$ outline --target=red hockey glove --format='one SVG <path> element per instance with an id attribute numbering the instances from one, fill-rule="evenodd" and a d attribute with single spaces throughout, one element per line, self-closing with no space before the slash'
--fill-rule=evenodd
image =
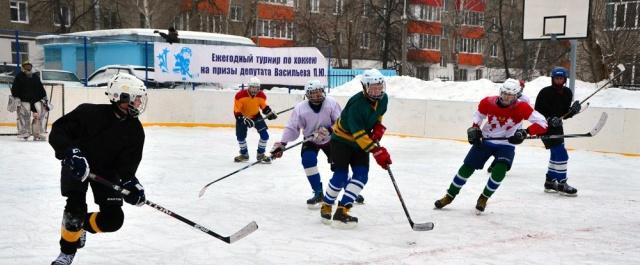
<path id="1" fill-rule="evenodd" d="M 390 155 L 384 147 L 377 147 L 371 150 L 371 151 L 377 163 L 384 169 L 388 169 L 389 165 L 393 163 L 392 162 L 390 156 Z"/>
<path id="2" fill-rule="evenodd" d="M 371 137 L 370 137 L 373 141 L 378 142 L 380 141 L 386 130 L 386 127 L 379 122 L 377 122 L 373 127 L 371 134 Z"/>

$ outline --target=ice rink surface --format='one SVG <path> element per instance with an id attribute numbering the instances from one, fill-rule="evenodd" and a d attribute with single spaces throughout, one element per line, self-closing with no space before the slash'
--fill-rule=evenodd
<path id="1" fill-rule="evenodd" d="M 130 264 L 134 265 L 155 264 L 639 264 L 640 254 L 640 158 L 583 151 L 569 151 L 569 183 L 578 189 L 579 197 L 571 198 L 542 192 L 549 152 L 540 147 L 518 146 L 513 167 L 481 216 L 475 215 L 475 202 L 489 177 L 485 171 L 476 171 L 453 203 L 442 210 L 433 210 L 433 202 L 443 195 L 469 148 L 466 142 L 385 136 L 382 142 L 392 155 L 394 175 L 414 222 L 434 221 L 434 231 L 416 232 L 411 230 L 387 173 L 372 160 L 368 183 L 363 192 L 367 203 L 353 207 L 352 213 L 361 220 L 355 230 L 340 230 L 320 223 L 319 210 L 308 210 L 304 202 L 312 193 L 300 163 L 299 147 L 286 152 L 283 158 L 270 165 L 257 165 L 212 185 L 202 199 L 196 196 L 203 185 L 247 164 L 232 162 L 238 150 L 233 129 L 146 127 L 146 149 L 137 175 L 145 187 L 147 198 L 222 235 L 229 235 L 255 219 L 260 229 L 231 246 L 149 207 L 124 206 L 125 222 L 121 230 L 110 234 L 89 235 L 85 248 L 79 251 L 73 264 Z M 59 161 L 54 158 L 52 148 L 45 142 L 21 142 L 10 136 L 1 136 L 0 163 L 2 183 L 0 187 L 0 264 L 49 264 L 59 253 L 58 239 L 64 200 L 59 191 Z M 249 132 L 248 142 L 253 163 L 258 140 L 256 132 Z M 331 173 L 322 153 L 319 165 L 325 185 Z M 272 128 L 268 149 L 280 137 L 281 130 Z M 89 193 L 88 202 L 90 211 L 97 209 Z M 588 139 L 572 139 L 568 141 L 588 141 Z"/>

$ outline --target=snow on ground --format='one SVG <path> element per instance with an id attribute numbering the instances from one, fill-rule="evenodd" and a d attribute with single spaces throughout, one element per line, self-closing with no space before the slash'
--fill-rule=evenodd
<path id="1" fill-rule="evenodd" d="M 439 80 L 427 81 L 407 76 L 388 77 L 386 91 L 390 97 L 403 98 L 460 101 L 478 102 L 483 98 L 487 96 L 497 95 L 500 84 L 494 83 L 489 80 L 485 79 L 464 82 L 444 81 Z M 594 107 L 633 108 L 635 109 L 640 108 L 640 91 L 633 91 L 617 88 L 611 88 L 607 87 L 594 95 L 588 102 Z M 530 99 L 533 104 L 539 91 L 543 88 L 551 84 L 551 78 L 543 76 L 526 83 L 524 92 Z M 350 96 L 362 90 L 360 82 L 360 76 L 357 77 L 341 86 L 331 89 L 329 94 L 337 96 Z M 576 85 L 575 100 L 583 100 L 607 82 L 605 81 L 598 83 L 590 83 L 577 80 Z M 284 93 L 289 93 L 289 90 L 285 88 L 274 88 L 271 92 Z M 292 90 L 292 93 L 302 93 L 304 92 Z"/>
<path id="2" fill-rule="evenodd" d="M 436 225 L 434 231 L 416 232 L 411 230 L 387 173 L 372 162 L 369 182 L 363 192 L 367 204 L 353 207 L 353 214 L 361 219 L 355 230 L 338 230 L 322 224 L 319 219 L 319 210 L 308 210 L 304 202 L 311 193 L 299 161 L 299 148 L 293 149 L 271 165 L 256 165 L 211 186 L 203 198 L 197 199 L 198 190 L 205 184 L 246 165 L 231 162 L 237 148 L 233 128 L 180 128 L 146 127 L 147 140 L 138 175 L 146 189 L 147 198 L 223 235 L 229 235 L 255 219 L 260 228 L 256 232 L 230 246 L 147 206 L 137 207 L 125 205 L 125 224 L 119 232 L 88 236 L 87 246 L 79 251 L 74 264 L 190 264 L 550 264 L 637 264 L 640 259 L 640 199 L 639 158 L 582 151 L 570 151 L 569 175 L 571 184 L 579 189 L 579 197 L 571 198 L 542 192 L 548 154 L 543 148 L 523 146 L 517 148 L 515 164 L 500 188 L 489 201 L 486 212 L 478 217 L 474 212 L 474 205 L 488 178 L 486 172 L 476 172 L 453 203 L 442 210 L 433 210 L 433 202 L 443 195 L 470 146 L 463 142 L 387 136 L 381 141 L 392 154 L 394 175 L 414 222 L 434 221 Z M 21 142 L 12 137 L 0 137 L 0 165 L 3 184 L 0 188 L 0 239 L 0 264 L 47 264 L 58 255 L 59 228 L 64 202 L 59 193 L 59 164 L 47 142 Z M 248 141 L 253 159 L 258 139 L 256 132 L 250 132 Z M 325 184 L 330 176 L 328 166 L 320 154 L 320 168 Z M 270 145 L 283 131 L 272 128 Z M 96 209 L 89 194 L 89 210 Z"/>

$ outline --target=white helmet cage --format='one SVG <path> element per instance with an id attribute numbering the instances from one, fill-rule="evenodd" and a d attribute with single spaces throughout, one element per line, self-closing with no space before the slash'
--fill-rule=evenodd
<path id="1" fill-rule="evenodd" d="M 326 96 L 325 90 L 325 86 L 318 80 L 311 80 L 305 84 L 305 95 L 311 104 L 317 105 L 322 104 Z"/>
<path id="2" fill-rule="evenodd" d="M 361 81 L 364 91 L 367 97 L 372 98 L 370 99 L 378 100 L 382 98 L 385 92 L 386 86 L 384 76 L 376 69 L 370 69 L 365 71 L 364 70 Z M 382 85 L 382 89 L 373 88 L 372 89 L 372 85 Z"/>
<path id="3" fill-rule="evenodd" d="M 261 84 L 261 81 L 256 77 L 251 77 L 248 83 L 248 87 L 247 89 L 250 95 L 253 96 L 257 95 L 258 91 L 259 92 Z"/>
<path id="4" fill-rule="evenodd" d="M 129 103 L 128 113 L 127 114 L 133 117 L 136 117 L 143 113 L 147 104 L 147 96 L 146 87 L 142 81 L 134 76 L 126 73 L 118 73 L 112 77 L 112 79 L 108 82 L 106 94 L 109 98 L 110 102 L 118 104 L 121 103 Z"/>
<path id="5" fill-rule="evenodd" d="M 522 89 L 520 85 L 520 82 L 514 79 L 508 78 L 510 79 L 505 80 L 501 87 L 500 88 L 499 93 L 500 91 L 500 98 L 502 102 L 503 103 L 507 105 L 511 104 L 517 100 L 518 96 L 521 92 Z M 511 95 L 514 97 L 507 97 L 507 95 Z"/>

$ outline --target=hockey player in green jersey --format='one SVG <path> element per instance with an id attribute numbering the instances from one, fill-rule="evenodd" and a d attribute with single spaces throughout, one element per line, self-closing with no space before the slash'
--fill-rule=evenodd
<path id="1" fill-rule="evenodd" d="M 333 134 L 330 142 L 334 173 L 325 191 L 321 212 L 322 223 L 329 224 L 333 219 L 333 225 L 339 228 L 352 228 L 356 226 L 358 221 L 356 217 L 349 215 L 349 210 L 368 180 L 369 162 L 369 153 L 372 153 L 378 164 L 385 169 L 392 163 L 388 151 L 378 143 L 381 139 L 386 129 L 381 122 L 383 116 L 387 109 L 388 98 L 384 91 L 385 87 L 384 77 L 378 70 L 372 69 L 364 72 L 361 81 L 364 91 L 351 97 L 333 127 Z M 336 211 L 332 216 L 333 205 L 339 193 L 344 187 L 345 191 L 339 202 Z M 351 166 L 353 175 L 349 180 L 348 175 L 348 167 Z"/>

